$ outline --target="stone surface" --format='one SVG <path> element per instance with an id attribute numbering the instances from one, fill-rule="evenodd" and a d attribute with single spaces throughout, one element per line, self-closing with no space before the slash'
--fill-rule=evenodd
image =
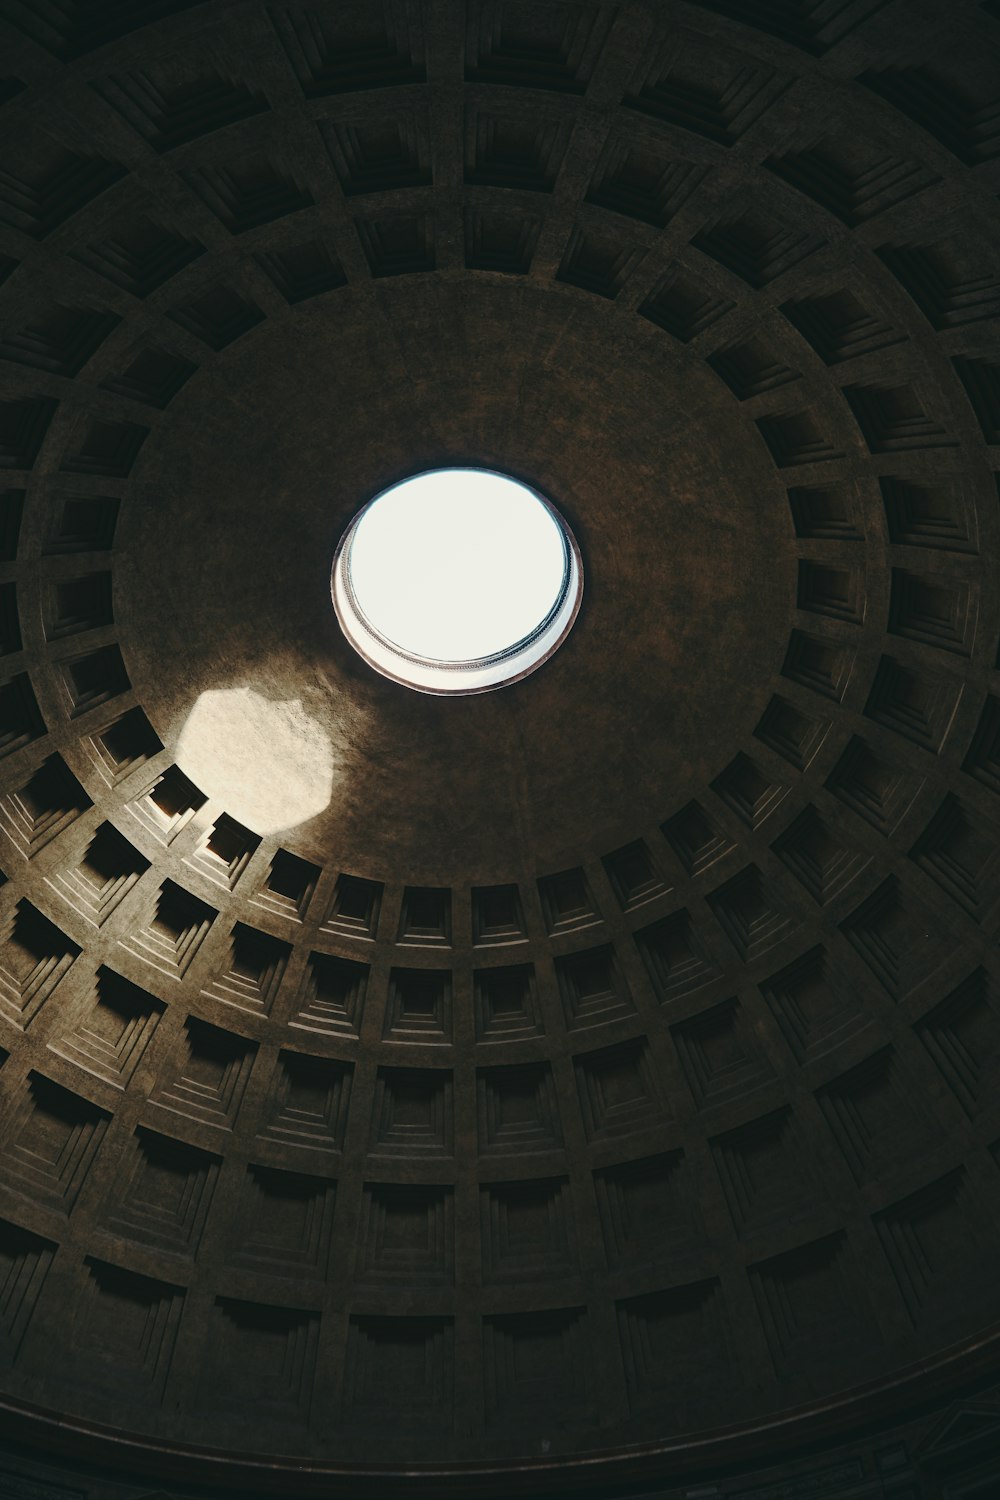
<path id="1" fill-rule="evenodd" d="M 997 132 L 1000 26 L 995 4 L 925 5 L 390 0 L 379 5 L 66 4 L 0 7 L 0 467 L 0 1436 L 14 1448 L 0 1492 L 118 1497 L 157 1489 L 392 1495 L 658 1487 L 657 1494 L 987 1495 L 995 1485 L 1000 1153 L 1000 594 Z M 580 540 L 587 582 L 579 623 L 550 663 L 509 690 L 462 700 L 425 698 L 374 675 L 340 638 L 328 595 L 333 548 L 361 504 L 406 473 L 443 463 L 496 465 L 550 494 Z"/>

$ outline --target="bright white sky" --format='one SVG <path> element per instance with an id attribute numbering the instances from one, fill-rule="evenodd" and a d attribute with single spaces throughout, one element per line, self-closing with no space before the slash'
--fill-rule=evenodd
<path id="1" fill-rule="evenodd" d="M 350 576 L 358 602 L 375 628 L 405 651 L 439 660 L 463 661 L 491 655 L 523 639 L 545 618 L 559 595 L 565 567 L 561 529 L 546 507 L 525 486 L 498 474 L 457 468 L 426 473 L 395 486 L 372 503 L 355 531 L 350 554 Z"/>

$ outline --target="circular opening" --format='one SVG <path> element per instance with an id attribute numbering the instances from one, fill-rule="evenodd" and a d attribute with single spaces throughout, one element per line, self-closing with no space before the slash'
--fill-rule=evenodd
<path id="1" fill-rule="evenodd" d="M 348 527 L 336 554 L 332 583 L 334 605 L 342 628 L 354 648 L 380 673 L 424 692 L 465 695 L 498 687 L 536 669 L 559 646 L 573 624 L 581 601 L 582 575 L 578 549 L 565 523 L 546 499 L 525 484 L 493 471 L 454 468 L 424 472 L 387 489 L 368 504 Z"/>

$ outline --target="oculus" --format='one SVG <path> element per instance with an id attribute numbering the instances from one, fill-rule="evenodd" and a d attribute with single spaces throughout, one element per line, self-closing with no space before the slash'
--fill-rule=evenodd
<path id="1" fill-rule="evenodd" d="M 462 696 L 495 689 L 532 673 L 557 650 L 574 623 L 582 598 L 582 567 L 575 539 L 550 502 L 534 489 L 501 473 L 482 469 L 448 468 L 419 473 L 378 494 L 352 521 L 338 547 L 332 573 L 333 604 L 340 624 L 352 647 L 380 674 L 425 693 Z"/>

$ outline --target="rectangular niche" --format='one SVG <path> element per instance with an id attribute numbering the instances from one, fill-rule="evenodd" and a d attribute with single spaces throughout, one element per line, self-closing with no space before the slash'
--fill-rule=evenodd
<path id="1" fill-rule="evenodd" d="M 321 121 L 319 128 L 332 165 L 346 198 L 430 185 L 431 179 L 427 111 L 397 107 L 393 114 L 374 122 L 339 123 L 334 121 Z"/>
<path id="2" fill-rule="evenodd" d="M 37 1012 L 53 992 L 80 953 L 80 948 L 25 898 L 8 915 L 0 931 L 0 1015 L 20 1030 L 25 1029 Z"/>
<path id="3" fill-rule="evenodd" d="M 400 1283 L 410 1287 L 414 1285 L 451 1285 L 454 1280 L 454 1191 L 451 1187 L 419 1184 L 389 1184 L 368 1182 L 364 1187 L 359 1242 L 358 1276 L 362 1281 Z"/>
<path id="4" fill-rule="evenodd" d="M 11 1363 L 17 1355 L 43 1287 L 56 1249 L 56 1245 L 14 1224 L 0 1219 L 0 1284 L 5 1290 L 3 1314 L 0 1318 L 0 1360 Z"/>
<path id="5" fill-rule="evenodd" d="M 954 929 L 934 921 L 922 904 L 913 900 L 908 889 L 891 874 L 841 925 L 841 931 L 893 1001 L 898 1002 L 935 972 L 956 949 L 960 940 Z"/>
<path id="6" fill-rule="evenodd" d="M 578 1271 L 572 1202 L 568 1178 L 558 1177 L 501 1182 L 485 1185 L 480 1190 L 483 1273 L 486 1282 L 504 1282 L 555 1281 Z"/>
<path id="7" fill-rule="evenodd" d="M 384 886 L 380 883 L 342 872 L 338 877 L 331 906 L 320 930 L 367 939 L 375 939 L 379 916 Z"/>
<path id="8" fill-rule="evenodd" d="M 514 1039 L 542 1034 L 542 1026 L 533 964 L 521 964 L 474 970 L 473 983 L 477 1040 L 484 1042 Z"/>
<path id="9" fill-rule="evenodd" d="M 827 822 L 810 804 L 772 845 L 772 849 L 814 899 L 822 905 L 837 899 L 870 865 L 870 857 L 843 842 L 833 834 Z"/>
<path id="10" fill-rule="evenodd" d="M 358 12 L 321 9 L 314 11 L 274 11 L 273 24 L 304 95 L 309 98 L 424 82 L 426 76 L 419 33 L 407 11 L 393 6 Z"/>
<path id="11" fill-rule="evenodd" d="M 354 1072 L 352 1064 L 290 1051 L 281 1051 L 266 1105 L 261 1135 L 266 1139 L 315 1152 L 338 1152 L 342 1151 Z"/>
<path id="12" fill-rule="evenodd" d="M 827 780 L 827 787 L 854 812 L 884 835 L 888 837 L 912 804 L 921 786 L 915 776 L 900 768 L 899 763 L 885 761 L 859 736 L 852 736 Z"/>
<path id="13" fill-rule="evenodd" d="M 952 1338 L 958 1328 L 982 1326 L 983 1320 L 996 1316 L 998 1301 L 994 1244 L 983 1216 L 981 1194 L 962 1166 L 872 1216 L 873 1222 L 901 1299 L 915 1328 L 934 1328 Z"/>
<path id="14" fill-rule="evenodd" d="M 198 1394 L 200 1408 L 228 1412 L 239 1423 L 298 1425 L 308 1423 L 319 1347 L 321 1318 L 318 1312 L 219 1297 L 210 1313 L 212 1320 Z"/>
<path id="15" fill-rule="evenodd" d="M 379 1068 L 376 1080 L 372 1129 L 371 1149 L 374 1154 L 408 1157 L 439 1157 L 453 1153 L 453 1088 L 451 1071 Z"/>
<path id="16" fill-rule="evenodd" d="M 258 254 L 255 258 L 288 302 L 294 304 L 345 285 L 347 278 L 340 263 L 332 249 L 322 239 L 315 238 Z"/>
<path id="17" fill-rule="evenodd" d="M 9 755 L 42 736 L 46 731 L 46 725 L 39 709 L 31 683 L 27 673 L 19 673 L 0 686 L 0 756 Z"/>
<path id="18" fill-rule="evenodd" d="M 405 887 L 397 940 L 402 943 L 429 946 L 448 946 L 451 942 L 451 891 L 445 888 Z"/>
<path id="19" fill-rule="evenodd" d="M 794 629 L 791 633 L 785 659 L 782 668 L 782 675 L 836 702 L 841 702 L 852 671 L 855 655 L 854 647 L 842 641 L 830 640 L 809 631 Z"/>
<path id="20" fill-rule="evenodd" d="M 701 1418 L 706 1424 L 726 1405 L 733 1363 L 729 1346 L 728 1325 L 720 1283 L 717 1278 L 647 1293 L 618 1302 L 616 1308 L 629 1402 L 634 1416 L 646 1411 L 654 1415 L 659 1425 Z"/>
<path id="21" fill-rule="evenodd" d="M 489 213 L 470 207 L 465 214 L 465 263 L 468 268 L 486 270 L 524 276 L 529 272 L 540 232 L 541 221 L 539 217 L 499 213 Z"/>
<path id="22" fill-rule="evenodd" d="M 142 709 L 137 707 L 128 711 L 101 730 L 91 736 L 91 743 L 106 777 L 114 786 L 139 766 L 163 750 L 163 745 Z"/>
<path id="23" fill-rule="evenodd" d="M 682 208 L 704 179 L 707 169 L 676 159 L 661 145 L 633 144 L 628 133 L 622 132 L 617 138 L 613 133 L 608 139 L 587 193 L 586 201 L 650 224 L 662 229 Z"/>
<path id="24" fill-rule="evenodd" d="M 730 313 L 736 305 L 733 301 L 719 294 L 701 279 L 673 264 L 668 269 L 639 308 L 640 315 L 662 328 L 682 343 L 688 343 Z"/>
<path id="25" fill-rule="evenodd" d="M 563 1139 L 555 1086 L 549 1065 L 540 1062 L 480 1069 L 477 1075 L 477 1091 L 480 1151 L 492 1155 L 516 1155 L 561 1149 Z"/>
<path id="26" fill-rule="evenodd" d="M 177 354 L 158 347 L 146 346 L 137 350 L 126 370 L 101 382 L 103 390 L 164 410 L 199 367 L 189 360 Z"/>
<path id="27" fill-rule="evenodd" d="M 171 766 L 142 794 L 129 804 L 130 810 L 143 825 L 152 831 L 161 843 L 169 844 L 177 837 L 206 802 L 207 798 L 176 766 Z"/>
<path id="28" fill-rule="evenodd" d="M 595 1172 L 594 1181 L 607 1256 L 612 1267 L 651 1263 L 668 1263 L 676 1259 L 696 1255 L 703 1241 L 704 1231 L 690 1180 L 690 1171 L 683 1152 L 678 1150 L 631 1161 Z"/>
<path id="29" fill-rule="evenodd" d="M 582 868 L 575 868 L 540 878 L 538 884 L 545 922 L 549 933 L 554 934 L 590 925 L 601 920 L 589 883 Z"/>
<path id="30" fill-rule="evenodd" d="M 612 944 L 605 944 L 555 959 L 556 974 L 567 1026 L 571 1030 L 580 1030 L 633 1015 L 636 1011 Z"/>
<path id="31" fill-rule="evenodd" d="M 320 1033 L 354 1035 L 360 1033 L 361 1017 L 369 972 L 369 966 L 336 955 L 314 952 L 309 956 L 299 993 L 299 1009 L 290 1024 L 296 1028 Z"/>
<path id="32" fill-rule="evenodd" d="M 980 966 L 919 1022 L 915 1029 L 943 1077 L 968 1115 L 973 1118 L 993 1105 L 1000 1076 L 1000 1008 L 996 980 Z"/>
<path id="33" fill-rule="evenodd" d="M 279 1276 L 323 1278 L 327 1272 L 335 1206 L 336 1184 L 321 1177 L 278 1170 L 251 1163 L 244 1180 L 234 1235 L 232 1261 L 251 1270 Z"/>
<path id="34" fill-rule="evenodd" d="M 87 1257 L 88 1279 L 78 1300 L 79 1341 L 74 1340 L 68 1359 L 78 1380 L 114 1393 L 114 1400 L 145 1400 L 157 1405 L 169 1374 L 185 1294 L 182 1288 Z"/>
<path id="35" fill-rule="evenodd" d="M 443 1317 L 357 1315 L 350 1318 L 344 1376 L 344 1411 L 351 1431 L 367 1433 L 381 1442 L 387 1430 L 425 1431 L 428 1425 L 439 1426 L 450 1420 L 454 1379 L 454 1333 L 452 1319 Z"/>
<path id="36" fill-rule="evenodd" d="M 151 864 L 112 824 L 105 822 L 99 827 L 88 845 L 82 860 L 76 867 L 55 875 L 47 881 L 86 921 L 100 927 L 125 899 Z"/>
<path id="37" fill-rule="evenodd" d="M 983 706 L 978 725 L 965 758 L 962 769 L 992 791 L 1000 793 L 1000 699 L 987 693 Z"/>
<path id="38" fill-rule="evenodd" d="M 90 243 L 74 252 L 74 258 L 117 286 L 139 298 L 144 298 L 204 253 L 205 247 L 198 241 L 183 239 L 140 213 L 111 222 L 105 231 L 108 237 L 96 243 Z"/>
<path id="39" fill-rule="evenodd" d="M 740 752 L 730 765 L 712 782 L 712 790 L 749 828 L 756 829 L 773 812 L 789 790 L 788 785 L 770 780 L 749 757 Z"/>
<path id="40" fill-rule="evenodd" d="M 227 814 L 222 814 L 205 837 L 189 862 L 210 880 L 230 891 L 235 888 L 261 841 L 260 837 L 241 825 Z"/>
<path id="41" fill-rule="evenodd" d="M 750 865 L 709 896 L 708 903 L 723 930 L 744 963 L 751 962 L 780 942 L 792 928 L 792 921 L 754 864 Z"/>
<path id="42" fill-rule="evenodd" d="M 938 1129 L 919 1104 L 919 1081 L 888 1045 L 817 1090 L 816 1099 L 832 1135 L 858 1185 L 882 1182 L 915 1158 L 932 1154 Z"/>
<path id="43" fill-rule="evenodd" d="M 92 419 L 85 420 L 78 430 L 71 449 L 64 458 L 62 466 L 64 472 L 113 478 L 127 478 L 150 429 L 144 425 L 121 421 L 112 422 Z"/>
<path id="44" fill-rule="evenodd" d="M 665 893 L 668 888 L 663 876 L 656 866 L 646 843 L 641 838 L 603 857 L 604 867 L 616 898 L 623 910 L 630 910 Z"/>
<path id="45" fill-rule="evenodd" d="M 92 801 L 60 755 L 55 753 L 45 759 L 19 788 L 0 799 L 0 822 L 22 856 L 31 858 L 52 839 L 73 823 L 92 805 Z"/>
<path id="46" fill-rule="evenodd" d="M 473 888 L 472 903 L 473 943 L 479 945 L 503 944 L 525 940 L 527 936 L 524 916 L 518 887 L 513 884 Z"/>
<path id="47" fill-rule="evenodd" d="M 168 315 L 189 332 L 218 352 L 262 321 L 265 315 L 257 306 L 231 287 L 216 281 L 192 299 L 173 308 Z"/>
<path id="48" fill-rule="evenodd" d="M 111 1117 L 108 1113 L 37 1072 L 30 1073 L 15 1107 L 2 1156 L 4 1174 L 17 1180 L 32 1199 L 68 1215 L 92 1166 Z"/>
<path id="49" fill-rule="evenodd" d="M 963 656 L 971 655 L 977 625 L 979 606 L 979 589 L 976 581 L 950 574 L 918 572 L 897 568 L 892 570 L 892 583 L 889 610 L 888 630 L 892 634 Z"/>
<path id="50" fill-rule="evenodd" d="M 17 600 L 17 585 L 13 582 L 0 584 L 0 655 L 9 655 L 19 653 L 23 646 Z"/>
<path id="51" fill-rule="evenodd" d="M 215 909 L 168 879 L 159 890 L 154 908 L 148 915 L 145 924 L 123 941 L 125 946 L 171 978 L 180 979 L 186 972 L 218 913 Z"/>
<path id="52" fill-rule="evenodd" d="M 423 1043 L 450 1043 L 452 1034 L 452 976 L 449 970 L 393 968 L 390 975 L 388 999 L 383 1034 L 387 1039 Z"/>
<path id="53" fill-rule="evenodd" d="M 283 977 L 291 952 L 291 945 L 273 936 L 238 922 L 233 929 L 225 968 L 208 985 L 205 992 L 221 1001 L 252 1013 L 269 1015 Z"/>
<path id="54" fill-rule="evenodd" d="M 433 271 L 436 264 L 433 224 L 426 214 L 395 215 L 377 220 L 359 219 L 354 222 L 372 275 L 376 278 Z"/>
<path id="55" fill-rule="evenodd" d="M 866 715 L 932 753 L 938 752 L 949 730 L 962 690 L 962 684 L 951 679 L 949 674 L 916 668 L 892 656 L 883 656 L 880 660 L 864 711 Z"/>
<path id="56" fill-rule="evenodd" d="M 304 920 L 321 872 L 319 867 L 283 849 L 279 849 L 274 855 L 265 882 L 254 898 L 255 903 L 276 914 L 297 922 Z"/>
<path id="57" fill-rule="evenodd" d="M 787 1106 L 709 1139 L 710 1148 L 735 1231 L 742 1238 L 779 1226 L 783 1229 L 817 1209 L 820 1175 L 802 1140 L 799 1125 Z"/>
<path id="58" fill-rule="evenodd" d="M 211 51 L 200 46 L 189 61 L 173 51 L 160 56 L 150 70 L 103 78 L 95 86 L 103 99 L 157 152 L 165 152 L 267 109 L 266 97 L 243 82 L 237 81 L 212 64 Z M 148 19 L 186 6 L 172 0 L 166 5 L 144 6 Z"/>
<path id="59" fill-rule="evenodd" d="M 89 573 L 75 578 L 58 580 L 50 584 L 46 599 L 45 616 L 47 641 L 56 640 L 111 624 L 113 620 L 110 570 Z"/>
<path id="60" fill-rule="evenodd" d="M 88 1007 L 83 1013 L 76 1028 L 49 1042 L 52 1051 L 119 1089 L 126 1089 L 166 1008 L 164 1003 L 104 965 L 98 969 L 91 991 Z"/>
<path id="61" fill-rule="evenodd" d="M 109 550 L 113 541 L 120 504 L 119 498 L 108 496 L 56 496 L 57 508 L 42 549 L 44 555 L 58 555 L 74 553 L 101 552 Z"/>
<path id="62" fill-rule="evenodd" d="M 818 944 L 762 983 L 760 988 L 779 1028 L 800 1066 L 813 1061 L 841 1046 L 872 1022 L 872 1008 L 858 999 L 853 985 L 844 983 L 836 963 L 831 963 L 825 948 Z"/>
<path id="63" fill-rule="evenodd" d="M 130 690 L 131 686 L 119 646 L 113 643 L 89 653 L 66 660 L 61 665 L 71 704 L 71 717 L 76 718 L 91 709 Z"/>
<path id="64" fill-rule="evenodd" d="M 837 1233 L 747 1267 L 748 1273 L 774 1368 L 780 1382 L 798 1391 L 812 1388 L 821 1369 L 825 1385 L 828 1371 L 835 1372 L 840 1380 L 863 1377 L 870 1369 L 873 1358 L 878 1359 L 880 1343 L 863 1287 L 859 1287 L 843 1233 Z"/>
<path id="65" fill-rule="evenodd" d="M 234 1126 L 257 1051 L 257 1044 L 191 1016 L 185 1023 L 185 1037 L 180 1057 L 152 1097 L 153 1102 L 192 1121 L 228 1131 Z"/>
<path id="66" fill-rule="evenodd" d="M 0 467 L 7 469 L 30 469 L 35 462 L 58 404 L 55 400 L 41 397 L 0 401 Z"/>
<path id="67" fill-rule="evenodd" d="M 584 1128 L 589 1141 L 601 1142 L 659 1126 L 669 1117 L 658 1087 L 648 1042 L 643 1036 L 574 1058 L 574 1063 Z"/>
<path id="68" fill-rule="evenodd" d="M 693 800 L 662 825 L 662 832 L 689 876 L 698 876 L 736 847 L 733 841 L 719 830 L 700 804 Z"/>
<path id="69" fill-rule="evenodd" d="M 490 1315 L 483 1320 L 484 1377 L 487 1427 L 514 1430 L 521 1441 L 526 1429 L 545 1433 L 592 1419 L 591 1369 L 584 1307 Z"/>
<path id="70" fill-rule="evenodd" d="M 192 1257 L 197 1253 L 218 1179 L 222 1159 L 216 1155 L 139 1126 L 124 1160 L 125 1168 L 107 1195 L 103 1224 L 114 1233 L 170 1254 Z"/>
<path id="71" fill-rule="evenodd" d="M 890 537 L 894 544 L 974 554 L 977 550 L 976 515 L 974 504 L 962 485 L 954 480 L 918 484 L 908 479 L 885 475 L 879 479 Z"/>
<path id="72" fill-rule="evenodd" d="M 788 489 L 788 499 L 796 534 L 801 539 L 824 539 L 844 541 L 858 541 L 862 535 L 857 517 L 858 503 L 853 484 L 832 482 L 822 486 L 796 486 Z"/>
<path id="73" fill-rule="evenodd" d="M 708 1109 L 763 1088 L 772 1081 L 774 1075 L 759 1046 L 756 1035 L 738 1000 L 734 997 L 670 1028 L 671 1034 L 685 1076 L 698 1110 Z"/>
<path id="74" fill-rule="evenodd" d="M 19 538 L 24 506 L 25 493 L 24 489 L 3 488 L 0 492 L 0 560 L 11 562 L 16 559 Z"/>

